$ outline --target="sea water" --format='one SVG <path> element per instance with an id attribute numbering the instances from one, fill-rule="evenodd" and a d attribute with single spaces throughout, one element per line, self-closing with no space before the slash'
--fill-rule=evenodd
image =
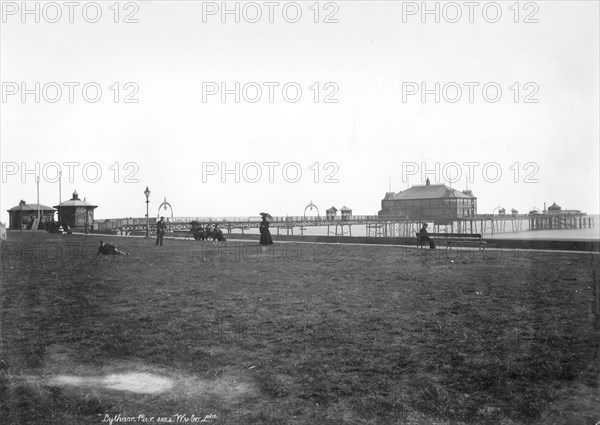
<path id="1" fill-rule="evenodd" d="M 595 227 L 589 228 L 584 228 L 529 230 L 527 221 L 523 219 L 522 226 L 522 230 L 517 232 L 507 231 L 498 233 L 496 231 L 493 236 L 489 230 L 482 235 L 486 238 L 503 239 L 538 239 L 565 240 L 569 239 L 582 240 L 600 240 L 600 215 L 588 215 L 592 218 Z M 293 229 L 293 235 L 298 236 L 302 234 L 305 236 L 336 236 L 335 231 L 335 226 L 330 226 L 328 231 L 328 226 L 309 226 L 304 228 L 303 232 L 297 227 Z M 367 229 L 365 225 L 352 225 L 351 235 L 348 230 L 348 226 L 343 227 L 344 234 L 341 233 L 341 226 L 338 226 L 338 236 L 346 236 L 362 237 L 367 236 Z M 292 235 L 291 228 L 288 233 L 286 228 L 279 228 L 279 235 Z M 244 234 L 259 234 L 258 229 L 253 229 L 245 230 Z M 270 227 L 271 235 L 275 238 L 277 235 L 277 227 Z M 506 228 L 510 226 L 507 223 Z"/>

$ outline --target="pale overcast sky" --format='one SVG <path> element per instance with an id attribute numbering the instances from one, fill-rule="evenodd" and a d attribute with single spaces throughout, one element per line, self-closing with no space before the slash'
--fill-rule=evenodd
<path id="1" fill-rule="evenodd" d="M 274 8 L 272 24 L 266 2 L 239 3 L 240 23 L 231 15 L 221 16 L 221 2 L 179 1 L 121 2 L 116 24 L 115 8 L 112 2 L 97 2 L 103 15 L 93 24 L 96 6 L 82 1 L 73 11 L 73 23 L 69 22 L 69 8 L 62 3 L 39 2 L 40 23 L 34 13 L 22 15 L 21 2 L 2 2 L 0 53 L 2 90 L 1 117 L 2 221 L 9 221 L 6 211 L 23 199 L 32 204 L 37 200 L 34 174 L 21 175 L 23 165 L 31 170 L 40 163 L 40 203 L 53 206 L 59 201 L 54 162 L 63 166 L 62 201 L 68 199 L 74 190 L 98 207 L 95 218 L 144 217 L 145 206 L 144 188 L 149 185 L 151 217 L 166 196 L 177 216 L 250 216 L 266 210 L 275 215 L 300 215 L 311 200 L 320 208 L 349 206 L 357 214 L 377 214 L 390 181 L 394 192 L 425 181 L 420 171 L 405 181 L 402 163 L 432 170 L 439 164 L 440 176 L 429 174 L 432 183 L 443 183 L 441 170 L 454 171 L 448 163 L 460 164 L 463 177 L 451 187 L 466 189 L 467 163 L 479 163 L 468 186 L 478 198 L 479 213 L 491 212 L 497 206 L 524 212 L 556 201 L 561 207 L 599 213 L 599 3 L 595 1 L 558 1 L 520 2 L 518 17 L 512 2 L 498 2 L 502 15 L 495 24 L 496 6 L 481 1 L 469 23 L 469 9 L 462 3 L 438 2 L 440 22 L 432 14 L 421 16 L 421 2 L 321 1 L 316 24 L 314 2 L 297 2 L 303 15 L 293 24 L 297 6 L 284 1 Z M 240 82 L 240 103 L 230 93 L 222 103 L 220 94 L 202 96 L 207 88 L 233 87 Z M 233 175 L 207 174 L 224 163 L 231 170 L 239 163 L 239 184 Z M 82 86 L 93 82 L 87 93 L 91 100 L 98 85 L 103 92 L 96 104 L 83 98 Z M 303 92 L 296 104 L 283 98 L 282 87 L 288 83 L 289 100 L 299 85 Z M 421 100 L 421 83 L 433 90 L 440 83 L 440 102 L 431 93 Z M 80 164 L 68 182 L 68 162 Z M 66 83 L 77 83 L 72 104 Z M 35 82 L 40 82 L 40 103 L 35 102 Z M 274 102 L 270 103 L 267 83 L 273 83 Z M 253 104 L 257 86 L 262 87 L 262 98 Z M 263 15 L 258 23 L 250 23 L 259 8 Z M 454 5 L 461 6 L 462 18 L 453 24 L 457 10 Z M 54 103 L 57 86 L 62 87 L 62 97 Z M 503 97 L 492 103 L 497 86 Z M 462 88 L 462 97 L 455 102 L 457 85 Z M 22 88 L 33 90 L 22 101 Z M 124 103 L 127 94 L 138 103 Z M 298 166 L 303 174 L 293 183 Z M 469 102 L 469 83 L 475 97 Z M 127 16 L 138 23 L 122 23 Z M 498 168 L 503 174 L 493 183 Z M 487 101 L 481 89 L 487 84 Z M 338 103 L 324 103 L 326 96 Z M 120 98 L 113 102 L 117 86 Z"/>

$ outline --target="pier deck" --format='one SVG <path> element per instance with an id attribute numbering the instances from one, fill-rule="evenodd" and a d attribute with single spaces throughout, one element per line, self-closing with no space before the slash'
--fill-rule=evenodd
<path id="1" fill-rule="evenodd" d="M 271 221 L 270 226 L 278 234 L 284 230 L 286 235 L 302 234 L 307 227 L 327 227 L 327 236 L 352 236 L 352 226 L 365 226 L 367 237 L 409 237 L 419 230 L 423 222 L 433 223 L 431 231 L 437 233 L 474 233 L 489 234 L 515 232 L 526 230 L 538 230 L 591 228 L 595 227 L 594 218 L 583 213 L 579 214 L 543 214 L 500 215 L 483 214 L 462 218 L 452 218 L 441 222 L 411 219 L 404 217 L 365 215 L 356 215 L 349 218 L 332 218 L 309 216 L 277 216 Z M 190 221 L 196 221 L 205 225 L 217 223 L 224 232 L 231 233 L 238 230 L 243 234 L 246 230 L 257 229 L 261 221 L 261 217 L 167 217 L 167 231 L 183 231 L 191 229 Z M 128 218 L 96 220 L 96 230 L 100 232 L 141 232 L 146 230 L 146 217 L 140 218 Z M 149 221 L 149 229 L 154 232 L 156 219 L 152 217 Z"/>

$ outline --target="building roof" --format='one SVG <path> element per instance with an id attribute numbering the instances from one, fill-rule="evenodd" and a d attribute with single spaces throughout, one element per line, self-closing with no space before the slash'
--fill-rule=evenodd
<path id="1" fill-rule="evenodd" d="M 326 212 L 336 212 L 338 211 L 333 205 L 332 207 L 326 210 Z"/>
<path id="2" fill-rule="evenodd" d="M 548 206 L 548 210 L 559 210 L 562 208 L 559 206 L 554 202 L 549 208 Z"/>
<path id="3" fill-rule="evenodd" d="M 58 205 L 54 206 L 54 208 L 67 207 L 88 207 L 97 208 L 97 205 L 93 205 L 81 200 L 67 200 L 69 201 L 65 201 Z"/>
<path id="4" fill-rule="evenodd" d="M 351 212 L 353 210 L 345 206 L 344 206 L 339 210 L 342 211 L 347 211 Z"/>
<path id="5" fill-rule="evenodd" d="M 25 211 L 36 211 L 37 213 L 38 207 L 39 204 L 39 210 L 42 211 L 56 211 L 54 208 L 40 204 L 35 203 L 37 204 L 24 204 L 22 210 Z M 6 211 L 21 211 L 21 209 L 20 205 L 17 205 Z"/>
<path id="6" fill-rule="evenodd" d="M 417 199 L 428 199 L 451 198 L 465 198 L 470 199 L 475 198 L 472 194 L 472 192 L 465 193 L 442 184 L 430 184 L 428 185 L 418 185 L 397 193 L 390 198 L 386 197 L 388 199 L 404 200 Z"/>
<path id="7" fill-rule="evenodd" d="M 75 191 L 73 195 L 72 199 L 63 202 L 58 205 L 54 206 L 54 208 L 65 207 L 86 207 L 97 208 L 97 205 L 93 205 L 79 199 L 77 192 Z"/>

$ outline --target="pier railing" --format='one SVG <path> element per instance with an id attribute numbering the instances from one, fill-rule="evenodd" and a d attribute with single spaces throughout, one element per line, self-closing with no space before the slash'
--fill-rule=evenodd
<path id="1" fill-rule="evenodd" d="M 531 230 L 542 229 L 550 229 L 594 227 L 593 218 L 587 217 L 585 213 L 575 214 L 525 214 L 505 215 L 483 214 L 467 217 L 453 218 L 434 224 L 433 231 L 442 232 L 449 227 L 451 233 L 459 231 L 486 233 L 500 233 L 508 231 L 521 231 L 525 222 Z M 337 233 L 337 228 L 341 226 L 366 225 L 369 232 L 379 235 L 394 234 L 412 234 L 414 226 L 420 226 L 422 221 L 400 216 L 356 215 L 331 217 L 325 216 L 274 216 L 270 226 L 279 229 L 291 229 L 298 228 L 302 231 L 305 226 L 312 226 L 335 227 Z M 235 229 L 245 230 L 257 228 L 263 217 L 257 216 L 248 216 L 244 217 L 165 217 L 168 231 L 191 230 L 190 222 L 195 221 L 203 225 L 212 224 L 219 224 L 222 230 L 230 232 Z M 136 231 L 146 231 L 146 217 L 112 219 L 95 220 L 94 226 L 96 230 L 102 232 L 123 231 L 127 232 Z M 149 228 L 154 232 L 157 219 L 153 217 L 148 219 Z"/>

